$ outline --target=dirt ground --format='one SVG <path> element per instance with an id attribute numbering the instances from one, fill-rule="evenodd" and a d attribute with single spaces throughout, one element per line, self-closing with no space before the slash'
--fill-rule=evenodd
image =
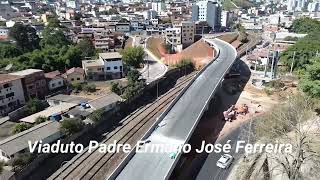
<path id="1" fill-rule="evenodd" d="M 166 51 L 163 46 L 163 38 L 157 38 L 153 37 L 148 39 L 148 44 L 147 46 L 149 50 L 166 64 L 170 66 L 175 66 L 178 62 L 184 58 L 188 58 L 193 60 L 195 64 L 195 65 L 198 69 L 209 62 L 213 57 L 214 56 L 214 52 L 212 48 L 207 44 L 204 42 L 200 40 L 196 42 L 180 52 L 175 54 L 167 54 Z"/>
<path id="2" fill-rule="evenodd" d="M 91 99 L 95 99 L 106 95 L 111 93 L 111 83 L 113 82 L 118 83 L 123 86 L 126 86 L 127 82 L 126 78 L 122 78 L 122 79 L 111 80 L 107 81 L 101 81 L 89 82 L 89 84 L 95 84 L 96 86 L 96 92 L 90 93 L 86 93 L 88 92 L 81 91 L 78 93 L 72 93 L 72 95 L 82 97 Z"/>

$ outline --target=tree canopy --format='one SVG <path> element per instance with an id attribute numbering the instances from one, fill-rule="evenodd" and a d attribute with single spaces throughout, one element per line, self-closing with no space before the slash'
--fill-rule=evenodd
<path id="1" fill-rule="evenodd" d="M 12 130 L 12 134 L 16 134 L 24 131 L 32 127 L 32 125 L 22 122 L 23 123 L 19 123 L 14 126 Z"/>
<path id="2" fill-rule="evenodd" d="M 80 131 L 84 128 L 84 123 L 79 119 L 73 118 L 71 119 L 64 119 L 61 123 L 61 125 L 60 130 L 67 135 L 70 135 Z"/>
<path id="3" fill-rule="evenodd" d="M 292 62 L 294 53 L 295 51 L 295 56 L 294 67 L 293 65 L 294 70 L 298 70 L 305 69 L 306 65 L 310 64 L 312 58 L 316 55 L 317 51 L 320 52 L 320 34 L 318 33 L 311 33 L 303 38 L 303 39 L 297 41 L 294 45 L 290 46 L 287 50 L 282 53 L 281 56 L 280 60 L 287 66 L 287 69 L 290 69 Z"/>
<path id="4" fill-rule="evenodd" d="M 76 48 L 80 50 L 82 58 L 83 57 L 91 57 L 95 55 L 95 48 L 93 43 L 90 39 L 86 38 L 82 40 L 77 44 Z"/>
<path id="5" fill-rule="evenodd" d="M 27 52 L 34 50 L 39 48 L 39 41 L 40 41 L 35 29 L 29 25 L 24 25 L 20 23 L 15 23 L 15 25 L 9 29 L 9 36 L 13 38 L 16 42 L 18 48 L 19 47 L 22 51 Z"/>
<path id="6" fill-rule="evenodd" d="M 295 19 L 292 24 L 292 28 L 293 32 L 298 33 L 305 33 L 320 32 L 320 21 L 307 17 L 302 17 L 304 18 Z"/>
<path id="7" fill-rule="evenodd" d="M 136 47 L 130 47 L 121 51 L 123 61 L 126 66 L 130 66 L 132 67 L 139 68 L 140 66 L 144 61 L 144 56 L 145 56 L 143 48 L 140 46 Z"/>
<path id="8" fill-rule="evenodd" d="M 311 64 L 306 66 L 306 72 L 302 79 L 300 80 L 299 85 L 300 89 L 305 92 L 310 96 L 320 98 L 320 58 L 315 58 L 311 63 Z"/>

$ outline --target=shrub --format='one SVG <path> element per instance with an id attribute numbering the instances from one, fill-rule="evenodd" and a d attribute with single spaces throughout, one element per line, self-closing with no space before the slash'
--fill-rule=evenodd
<path id="1" fill-rule="evenodd" d="M 274 80 L 276 81 L 271 81 L 267 83 L 266 82 L 266 87 L 277 89 L 279 89 L 285 86 L 286 85 L 282 82 L 278 80 Z"/>
<path id="2" fill-rule="evenodd" d="M 26 116 L 33 114 L 34 114 L 43 110 L 49 106 L 47 102 L 36 99 L 30 99 L 32 100 L 28 101 L 25 107 L 24 112 Z"/>
<path id="3" fill-rule="evenodd" d="M 36 118 L 35 122 L 36 126 L 38 124 L 40 124 L 48 120 L 48 118 L 44 116 L 40 116 Z"/>
<path id="4" fill-rule="evenodd" d="M 82 89 L 87 92 L 95 92 L 96 90 L 96 85 L 94 84 L 87 84 L 83 85 Z"/>
<path id="5" fill-rule="evenodd" d="M 103 119 L 104 109 L 99 109 L 97 110 L 96 110 L 89 115 L 89 120 L 90 118 L 93 122 L 97 122 Z"/>
<path id="6" fill-rule="evenodd" d="M 193 62 L 192 59 L 185 58 L 181 60 L 180 61 L 180 62 L 176 64 L 176 67 L 181 69 L 184 68 L 194 70 L 195 67 Z"/>
<path id="7" fill-rule="evenodd" d="M 12 133 L 15 134 L 22 132 L 32 127 L 31 125 L 23 122 L 21 123 L 19 123 L 14 126 L 12 130 Z"/>
<path id="8" fill-rule="evenodd" d="M 81 91 L 83 87 L 84 86 L 80 83 L 72 83 L 72 88 L 77 91 Z"/>
<path id="9" fill-rule="evenodd" d="M 16 171 L 29 163 L 33 160 L 33 156 L 32 154 L 27 152 L 28 153 L 25 153 L 19 154 L 9 161 L 9 163 L 12 167 L 13 165 L 14 171 Z"/>
<path id="10" fill-rule="evenodd" d="M 80 119 L 72 118 L 70 119 L 66 119 L 61 122 L 61 125 L 60 130 L 67 135 L 70 135 L 80 131 L 84 128 L 84 124 Z"/>
<path id="11" fill-rule="evenodd" d="M 111 91 L 119 95 L 121 95 L 121 88 L 123 87 L 120 87 L 119 83 L 117 83 L 111 82 Z"/>

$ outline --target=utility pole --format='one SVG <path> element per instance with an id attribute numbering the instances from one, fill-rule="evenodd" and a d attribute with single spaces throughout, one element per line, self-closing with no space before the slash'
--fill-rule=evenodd
<path id="1" fill-rule="evenodd" d="M 269 64 L 269 57 L 270 49 L 268 49 L 267 60 L 264 71 L 264 77 L 267 77 L 267 68 Z"/>
<path id="2" fill-rule="evenodd" d="M 273 53 L 272 59 L 271 72 L 271 79 L 275 78 L 273 77 L 274 69 L 275 68 L 274 65 L 275 61 L 274 63 L 275 59 L 275 52 L 273 49 L 272 53 Z"/>
<path id="3" fill-rule="evenodd" d="M 295 56 L 296 52 L 294 50 L 293 57 L 291 65 L 290 73 L 292 76 L 294 62 L 295 60 Z"/>

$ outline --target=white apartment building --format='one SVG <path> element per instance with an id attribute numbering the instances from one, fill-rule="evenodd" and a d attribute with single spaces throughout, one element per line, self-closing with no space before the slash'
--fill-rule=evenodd
<path id="1" fill-rule="evenodd" d="M 23 88 L 21 80 L 21 76 L 6 74 L 0 74 L 0 115 L 3 116 L 19 107 L 24 104 L 25 104 L 25 100 Z"/>
<path id="2" fill-rule="evenodd" d="M 151 7 L 151 9 L 159 13 L 163 12 L 164 10 L 165 12 L 166 6 L 164 2 L 152 2 Z"/>
<path id="3" fill-rule="evenodd" d="M 4 27 L 0 27 L 0 39 L 7 39 L 9 35 L 9 28 Z"/>
<path id="4" fill-rule="evenodd" d="M 176 27 L 174 28 L 166 28 L 165 30 L 166 44 L 171 44 L 176 51 L 181 51 L 182 49 L 181 31 L 181 28 L 180 27 Z"/>
<path id="5" fill-rule="evenodd" d="M 110 78 L 121 78 L 123 73 L 123 66 L 122 57 L 119 52 L 110 52 L 106 53 L 99 53 L 99 59 L 104 61 L 104 71 L 106 75 L 106 76 L 110 76 Z"/>
<path id="6" fill-rule="evenodd" d="M 214 29 L 218 29 L 221 25 L 221 5 L 215 0 L 203 0 L 195 3 L 192 7 L 192 20 L 196 22 L 197 21 L 206 21 L 211 28 Z"/>

